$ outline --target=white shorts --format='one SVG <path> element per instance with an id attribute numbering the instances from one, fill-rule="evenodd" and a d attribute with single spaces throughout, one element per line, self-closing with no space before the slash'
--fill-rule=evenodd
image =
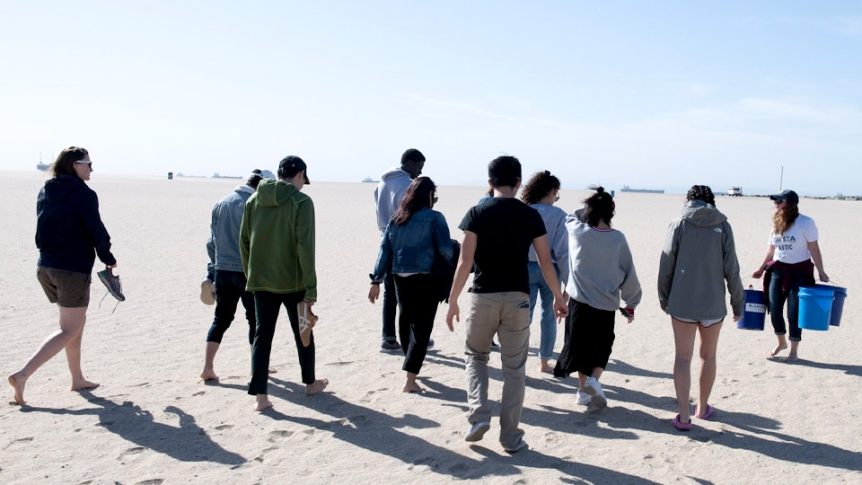
<path id="1" fill-rule="evenodd" d="M 720 323 L 724 320 L 724 318 L 718 319 L 703 320 L 699 321 L 681 318 L 676 317 L 672 316 L 672 318 L 685 323 L 692 323 L 699 324 L 704 327 L 709 327 L 715 324 Z"/>

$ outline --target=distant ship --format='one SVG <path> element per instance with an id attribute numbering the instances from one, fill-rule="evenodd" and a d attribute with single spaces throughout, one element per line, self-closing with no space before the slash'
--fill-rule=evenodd
<path id="1" fill-rule="evenodd" d="M 221 175 L 218 173 L 213 173 L 215 174 L 211 177 L 213 178 L 232 179 L 241 179 L 244 177 L 238 176 L 225 176 Z"/>
<path id="2" fill-rule="evenodd" d="M 652 193 L 663 194 L 665 191 L 662 189 L 635 189 L 628 186 L 624 185 L 620 192 L 624 192 L 647 193 Z"/>
<path id="3" fill-rule="evenodd" d="M 364 183 L 377 183 L 380 182 L 369 177 L 367 177 L 361 181 Z"/>
<path id="4" fill-rule="evenodd" d="M 50 169 L 51 165 L 52 164 L 48 164 L 42 163 L 41 152 L 40 155 L 40 159 L 38 164 L 37 165 L 37 169 L 41 171 L 46 171 Z"/>

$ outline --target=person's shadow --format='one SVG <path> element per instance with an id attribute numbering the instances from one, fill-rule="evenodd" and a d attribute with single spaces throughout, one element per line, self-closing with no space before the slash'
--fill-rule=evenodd
<path id="1" fill-rule="evenodd" d="M 470 445 L 470 449 L 483 457 L 477 459 L 454 452 L 402 431 L 406 428 L 424 429 L 441 427 L 437 422 L 421 417 L 409 414 L 399 417 L 392 416 L 340 399 L 335 394 L 325 393 L 318 395 L 313 399 L 302 397 L 304 386 L 270 377 L 270 395 L 286 399 L 293 404 L 307 407 L 322 414 L 329 415 L 333 419 L 319 419 L 286 415 L 272 408 L 265 410 L 263 414 L 279 421 L 288 421 L 317 430 L 326 430 L 335 438 L 377 454 L 389 456 L 410 465 L 424 465 L 435 473 L 462 479 L 474 479 L 489 476 L 510 477 L 513 482 L 524 472 L 517 466 L 532 468 L 553 468 L 572 476 L 572 484 L 599 477 L 607 478 L 603 483 L 628 483 L 638 485 L 653 484 L 649 480 L 603 468 L 579 463 L 546 455 L 528 448 L 511 455 L 485 447 L 483 442 Z M 453 438 L 453 446 L 463 446 L 463 436 L 459 435 Z M 484 440 L 496 447 L 496 439 L 490 432 Z"/>
<path id="2" fill-rule="evenodd" d="M 180 421 L 178 427 L 155 422 L 152 413 L 129 401 L 118 404 L 106 398 L 94 396 L 90 390 L 80 392 L 89 402 L 101 407 L 75 410 L 26 406 L 21 408 L 21 412 L 40 412 L 61 415 L 96 415 L 99 419 L 99 426 L 134 444 L 169 456 L 179 461 L 190 462 L 205 461 L 229 465 L 243 465 L 247 460 L 240 455 L 226 450 L 214 442 L 201 427 L 196 424 L 194 417 L 174 406 L 165 407 L 165 412 L 178 415 Z"/>

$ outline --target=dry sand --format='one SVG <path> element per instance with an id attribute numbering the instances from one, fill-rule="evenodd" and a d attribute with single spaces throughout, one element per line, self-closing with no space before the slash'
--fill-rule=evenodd
<path id="1" fill-rule="evenodd" d="M 421 372 L 424 395 L 404 395 L 401 357 L 379 353 L 381 305 L 366 302 L 367 281 L 379 244 L 370 184 L 315 183 L 305 189 L 316 205 L 318 243 L 317 374 L 332 381 L 325 395 L 304 397 L 293 340 L 283 311 L 276 334 L 270 392 L 275 408 L 261 415 L 252 411 L 253 398 L 245 393 L 250 361 L 242 312 L 227 333 L 215 363 L 221 382 L 201 383 L 205 337 L 214 309 L 199 302 L 199 282 L 207 260 L 205 249 L 211 206 L 241 181 L 181 178 L 173 180 L 102 175 L 97 168 L 89 185 L 99 193 L 102 217 L 111 235 L 127 299 L 111 314 L 116 302 L 109 297 L 99 306 L 104 289 L 94 282 L 83 351 L 85 376 L 102 384 L 92 392 L 69 393 L 70 378 L 62 354 L 41 368 L 27 383 L 25 408 L 9 405 L 13 393 L 5 384 L 0 416 L 0 483 L 128 484 L 217 483 L 438 483 L 469 479 L 487 483 L 671 483 L 728 484 L 751 483 L 862 483 L 862 384 L 859 231 L 862 226 L 862 205 L 857 202 L 802 200 L 801 209 L 818 223 L 827 274 L 850 290 L 841 327 L 824 332 L 804 331 L 799 363 L 791 365 L 765 359 L 776 340 L 768 325 L 765 332 L 742 331 L 727 322 L 720 341 L 718 377 L 713 392 L 714 418 L 683 434 L 669 424 L 676 410 L 672 377 L 673 345 L 670 321 L 658 307 L 654 284 L 666 225 L 678 215 L 684 201 L 681 195 L 617 194 L 618 214 L 613 223 L 630 241 L 645 297 L 631 326 L 617 320 L 617 337 L 611 362 L 603 380 L 610 407 L 592 414 L 575 404 L 575 379 L 558 380 L 538 372 L 538 322 L 533 325 L 523 423 L 530 449 L 509 456 L 497 442 L 497 419 L 483 441 L 472 446 L 464 441 L 466 400 L 463 361 L 464 323 L 448 333 L 441 305 L 433 335 L 437 343 Z M 4 172 L 0 175 L 3 267 L 0 273 L 0 369 L 4 376 L 18 369 L 57 325 L 57 309 L 48 303 L 36 281 L 35 199 L 45 179 L 43 174 Z M 757 268 L 766 248 L 772 204 L 765 198 L 721 198 L 718 203 L 734 228 L 744 278 Z M 440 187 L 440 206 L 456 238 L 462 214 L 482 195 L 482 188 Z M 492 355 L 491 400 L 498 401 L 502 389 L 498 353 Z M 564 190 L 559 205 L 568 212 L 576 208 L 586 192 Z M 562 349 L 562 326 L 555 350 Z"/>

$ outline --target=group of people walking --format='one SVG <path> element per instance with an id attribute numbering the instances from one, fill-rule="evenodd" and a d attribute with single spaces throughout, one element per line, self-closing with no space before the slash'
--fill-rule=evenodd
<path id="1" fill-rule="evenodd" d="M 415 148 L 403 154 L 400 166 L 387 172 L 374 192 L 381 243 L 370 279 L 369 302 L 383 297 L 382 352 L 400 351 L 404 356 L 405 392 L 423 392 L 417 380 L 427 353 L 435 345 L 431 337 L 438 304 L 447 300 L 446 323 L 451 332 L 462 316 L 458 301 L 472 272 L 471 305 L 466 314 L 464 347 L 469 411 L 466 441 L 480 441 L 490 428 L 488 361 L 493 348 L 500 351 L 503 374 L 499 440 L 506 451 L 516 452 L 525 446 L 520 420 L 523 403 L 530 325 L 535 308 L 540 307 L 540 370 L 561 378 L 577 372 L 579 385 L 576 402 L 599 410 L 608 404 L 600 382 L 611 355 L 617 311 L 631 324 L 643 294 L 626 236 L 611 226 L 616 209 L 613 195 L 595 186 L 581 208 L 568 215 L 556 206 L 561 188 L 559 179 L 546 170 L 532 176 L 516 199 L 523 182 L 518 158 L 501 155 L 488 165 L 489 193 L 468 211 L 457 226 L 464 232 L 460 242 L 451 239 L 445 216 L 436 210 L 437 187 L 430 178 L 421 176 L 426 158 Z M 267 385 L 272 341 L 280 307 L 285 306 L 293 332 L 307 396 L 324 391 L 329 381 L 316 378 L 312 307 L 317 299 L 314 206 L 302 189 L 310 182 L 305 161 L 290 155 L 280 162 L 276 176 L 261 169 L 214 206 L 207 250 L 211 261 L 201 285 L 203 301 L 215 304 L 215 316 L 206 338 L 204 380 L 219 379 L 214 369 L 214 357 L 241 301 L 245 311 L 251 355 L 251 378 L 247 392 L 256 397 L 255 410 L 270 408 Z M 708 401 L 715 378 L 718 336 L 727 313 L 725 286 L 729 295 L 734 321 L 743 316 L 744 296 L 731 226 L 717 207 L 710 187 L 697 185 L 689 190 L 681 216 L 669 226 L 661 258 L 657 285 L 660 307 L 671 316 L 676 352 L 673 377 L 680 411 L 671 423 L 682 431 L 692 428 L 689 400 L 694 339 L 699 333 L 701 366 L 696 417 L 709 420 L 715 411 Z M 88 151 L 76 146 L 63 150 L 51 168 L 53 176 L 38 195 L 36 240 L 40 253 L 37 276 L 50 302 L 60 307 L 60 330 L 49 336 L 23 368 L 8 377 L 16 402 L 23 405 L 25 382 L 41 365 L 65 348 L 72 377 L 72 391 L 99 385 L 85 379 L 80 367 L 80 349 L 89 298 L 90 278 L 96 255 L 109 268 L 116 267 L 108 235 L 99 216 L 97 195 L 85 185 L 93 170 Z M 796 360 L 801 333 L 798 324 L 798 287 L 814 284 L 813 268 L 826 283 L 815 221 L 798 213 L 798 194 L 786 191 L 772 196 L 776 208 L 767 253 L 754 278 L 768 275 L 764 287 L 778 344 L 770 355 L 775 356 L 787 348 L 785 337 L 789 328 L 789 361 Z M 565 318 L 564 346 L 552 367 L 557 320 Z"/>

